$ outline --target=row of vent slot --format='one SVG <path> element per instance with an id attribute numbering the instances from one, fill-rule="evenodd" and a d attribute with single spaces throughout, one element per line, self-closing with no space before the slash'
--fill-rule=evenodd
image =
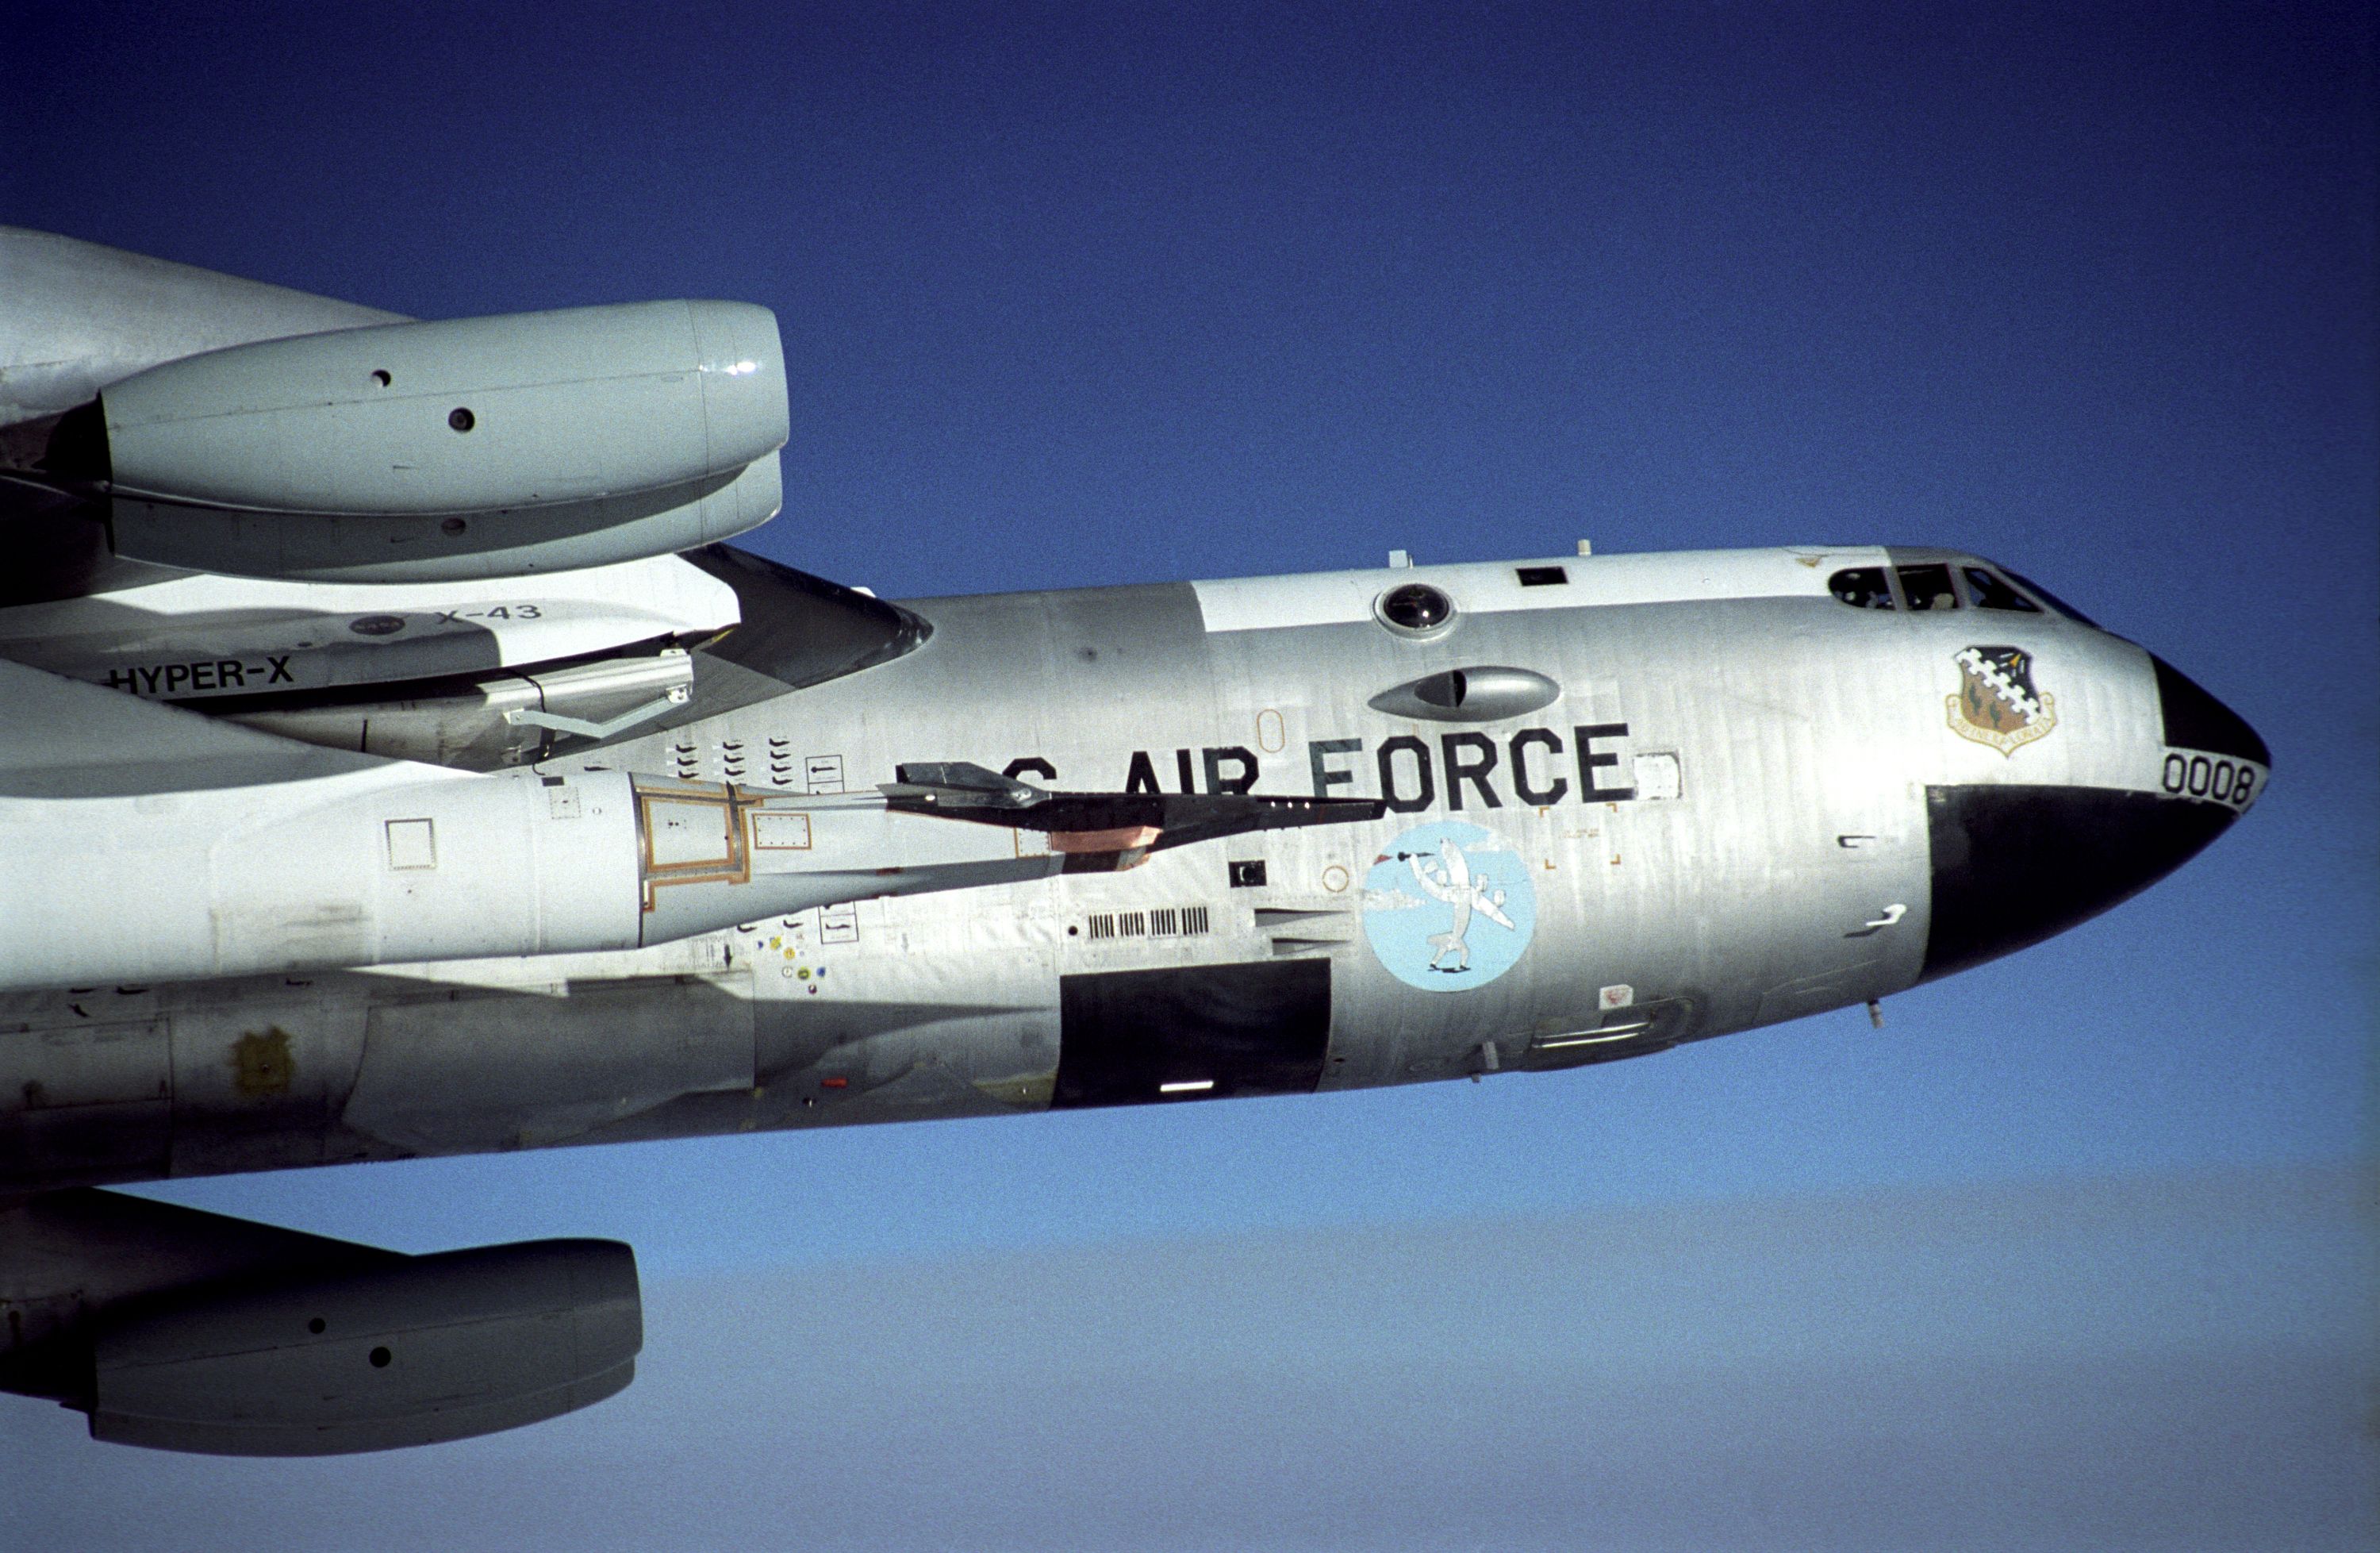
<path id="1" fill-rule="evenodd" d="M 1087 919 L 1086 929 L 1088 938 L 1099 939 L 1141 936 L 1174 936 L 1205 935 L 1210 931 L 1210 913 L 1208 906 L 1197 905 L 1180 908 L 1166 908 L 1145 911 L 1091 914 Z"/>
<path id="2" fill-rule="evenodd" d="M 844 789 L 840 755 L 796 758 L 789 739 L 772 736 L 768 739 L 768 784 L 816 793 L 842 792 Z M 728 782 L 743 782 L 747 775 L 744 740 L 728 739 L 716 744 L 718 776 Z M 681 779 L 694 780 L 701 775 L 703 763 L 699 745 L 680 740 L 670 747 L 676 775 Z"/>

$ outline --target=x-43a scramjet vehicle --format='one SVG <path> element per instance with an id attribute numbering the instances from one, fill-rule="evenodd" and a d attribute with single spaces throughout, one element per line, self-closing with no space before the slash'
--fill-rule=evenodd
<path id="1" fill-rule="evenodd" d="M 678 301 L 424 323 L 30 231 L 0 236 L 0 1387 L 85 1411 L 99 1439 L 225 1454 L 326 1453 L 440 1441 L 552 1417 L 624 1388 L 642 1339 L 634 1260 L 619 1243 L 564 1240 L 409 1256 L 100 1191 L 110 1182 L 561 1144 L 1296 1093 L 1574 1068 L 1876 999 L 2043 939 L 2141 890 L 2211 842 L 2264 790 L 2270 757 L 2248 725 L 2182 675 L 1998 565 L 1959 551 L 1861 546 L 1546 558 L 893 603 L 727 547 L 778 511 L 789 401 L 776 320 L 754 305 Z"/>

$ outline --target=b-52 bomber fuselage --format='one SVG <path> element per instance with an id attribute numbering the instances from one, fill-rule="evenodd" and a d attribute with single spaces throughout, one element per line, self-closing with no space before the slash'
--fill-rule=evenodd
<path id="1" fill-rule="evenodd" d="M 2262 792 L 2270 757 L 2246 724 L 2176 671 L 1988 561 L 1952 551 L 1843 546 L 1543 559 L 891 603 L 713 544 L 656 554 L 522 573 L 497 563 L 357 579 L 241 510 L 218 484 L 197 495 L 145 489 L 131 532 L 171 556 L 0 611 L 0 690 L 13 707 L 0 768 L 0 1302 L 17 1313 L 0 1383 L 87 1409 L 103 1437 L 192 1449 L 358 1449 L 481 1432 L 583 1405 L 625 1384 L 636 1348 L 635 1278 L 621 1249 L 581 1241 L 407 1259 L 72 1188 L 176 1176 L 631 1139 L 1288 1094 L 1579 1067 L 1876 999 L 2038 941 L 2142 889 L 2209 843 Z M 102 402 L 79 434 L 67 406 L 25 477 L 74 501 L 103 500 L 129 458 L 179 479 L 183 457 Z M 582 490 L 528 548 L 579 522 L 614 535 L 679 509 Z M 689 477 L 696 507 L 776 480 L 770 453 Z M 579 1355 L 484 1364 L 488 1351 L 567 1327 Z M 364 381 L 370 352 L 291 366 Z M 443 431 L 458 440 L 503 423 L 482 400 Z M 264 577 L 191 571 L 211 544 Z M 766 363 L 740 314 L 707 326 Z M 73 442 L 94 418 L 114 440 L 104 465 Z"/>

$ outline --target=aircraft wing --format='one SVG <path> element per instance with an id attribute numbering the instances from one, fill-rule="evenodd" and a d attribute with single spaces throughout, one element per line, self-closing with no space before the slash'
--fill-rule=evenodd
<path id="1" fill-rule="evenodd" d="M 724 709 L 875 663 L 923 640 L 923 623 L 863 593 L 717 547 L 776 513 L 788 420 L 781 343 L 768 310 L 739 303 L 673 300 L 433 323 L 40 232 L 0 226 L 0 659 L 311 743 L 479 771 L 519 764 Z M 757 651 L 695 658 L 745 621 L 742 597 L 764 587 L 779 615 Z"/>
<path id="2" fill-rule="evenodd" d="M 311 745 L 69 679 L 0 659 L 0 799 L 80 799 L 188 792 L 302 781 L 388 764 L 372 756 Z"/>
<path id="3" fill-rule="evenodd" d="M 256 341 L 407 321 L 405 315 L 200 269 L 50 233 L 0 226 L 0 424 L 12 426 L 67 410 L 91 400 L 104 387 L 165 361 Z"/>

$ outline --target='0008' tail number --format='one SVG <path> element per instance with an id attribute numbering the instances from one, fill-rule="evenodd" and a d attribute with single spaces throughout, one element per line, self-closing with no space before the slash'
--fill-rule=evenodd
<path id="1" fill-rule="evenodd" d="M 2167 794 L 2210 800 L 2244 810 L 2252 800 L 2259 777 L 2258 768 L 2250 764 L 2198 753 L 2169 752 L 2165 757 L 2160 783 Z"/>

